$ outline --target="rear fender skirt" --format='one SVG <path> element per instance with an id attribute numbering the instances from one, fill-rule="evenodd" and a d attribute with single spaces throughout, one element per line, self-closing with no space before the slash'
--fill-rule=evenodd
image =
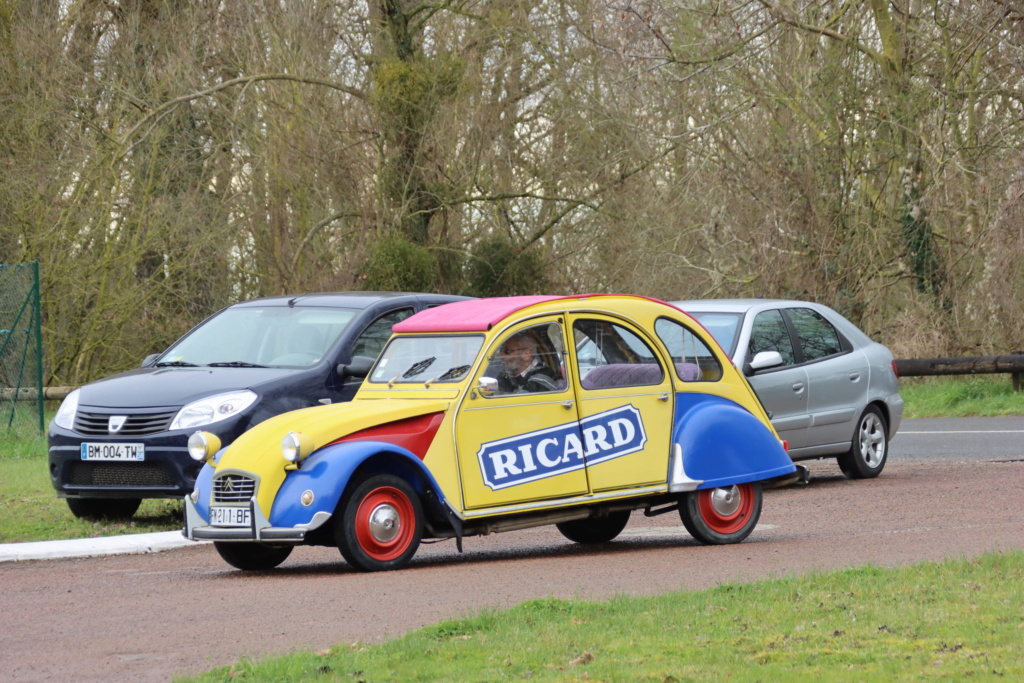
<path id="1" fill-rule="evenodd" d="M 395 444 L 379 441 L 352 441 L 332 444 L 319 450 L 302 463 L 300 468 L 289 472 L 275 497 L 269 520 L 273 527 L 291 527 L 309 524 L 317 512 L 334 513 L 352 476 L 363 464 L 377 456 L 386 456 L 394 462 L 389 471 L 394 474 L 404 475 L 418 492 L 422 494 L 424 480 L 436 492 L 438 503 L 445 506 L 445 498 L 435 479 L 416 454 Z M 302 504 L 301 497 L 304 491 L 312 491 L 313 503 L 307 506 Z"/>
<path id="2" fill-rule="evenodd" d="M 759 419 L 737 404 L 726 399 L 708 394 L 681 392 L 676 395 L 675 422 L 672 439 L 682 449 L 684 470 L 687 477 L 703 482 L 696 488 L 703 489 L 764 480 L 795 472 L 795 467 L 776 435 Z"/>

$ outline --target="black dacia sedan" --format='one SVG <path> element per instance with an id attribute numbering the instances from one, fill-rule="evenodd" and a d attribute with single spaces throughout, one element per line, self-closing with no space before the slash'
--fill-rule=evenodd
<path id="1" fill-rule="evenodd" d="M 216 434 L 225 446 L 250 427 L 277 414 L 301 408 L 350 400 L 391 334 L 392 325 L 424 309 L 465 298 L 447 295 L 361 292 L 263 298 L 231 305 L 208 318 L 163 352 L 146 358 L 141 367 L 87 384 L 67 395 L 48 430 L 50 477 L 58 496 L 66 499 L 72 513 L 83 518 L 129 518 L 136 512 L 143 498 L 179 498 L 191 492 L 201 465 L 187 454 L 188 437 L 199 429 Z"/>

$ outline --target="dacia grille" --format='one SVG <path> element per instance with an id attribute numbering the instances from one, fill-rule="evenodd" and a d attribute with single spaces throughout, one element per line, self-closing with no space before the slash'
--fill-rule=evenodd
<path id="1" fill-rule="evenodd" d="M 213 479 L 213 503 L 218 504 L 247 503 L 252 497 L 255 491 L 255 479 L 235 474 L 226 474 Z"/>
<path id="2" fill-rule="evenodd" d="M 126 419 L 122 428 L 115 433 L 119 436 L 142 436 L 162 432 L 167 430 L 178 410 L 161 412 L 125 414 Z M 110 418 L 118 413 L 94 413 L 79 411 L 76 415 L 74 425 L 75 432 L 89 436 L 110 436 L 109 426 Z"/>

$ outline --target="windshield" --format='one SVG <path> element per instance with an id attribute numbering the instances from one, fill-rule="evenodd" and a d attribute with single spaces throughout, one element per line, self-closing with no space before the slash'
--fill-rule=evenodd
<path id="1" fill-rule="evenodd" d="M 742 314 L 736 313 L 703 312 L 685 311 L 701 323 L 705 328 L 715 339 L 718 343 L 729 355 L 733 356 L 738 329 Z"/>
<path id="2" fill-rule="evenodd" d="M 381 355 L 368 380 L 372 383 L 452 383 L 462 381 L 470 371 L 483 343 L 483 335 L 459 335 L 455 336 L 401 336 L 393 338 Z"/>
<path id="3" fill-rule="evenodd" d="M 355 310 L 347 309 L 273 306 L 256 307 L 227 308 L 207 321 L 173 346 L 156 362 L 157 366 L 209 365 L 231 367 L 308 367 L 320 361 L 357 314 Z"/>

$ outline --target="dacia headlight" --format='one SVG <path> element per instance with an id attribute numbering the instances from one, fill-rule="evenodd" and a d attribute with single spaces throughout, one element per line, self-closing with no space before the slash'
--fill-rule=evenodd
<path id="1" fill-rule="evenodd" d="M 254 403 L 258 397 L 256 393 L 248 390 L 243 390 L 210 396 L 191 403 L 181 408 L 169 427 L 170 430 L 187 429 L 203 426 L 236 416 Z"/>
<path id="2" fill-rule="evenodd" d="M 78 407 L 80 391 L 79 389 L 75 389 L 63 400 L 54 418 L 54 423 L 60 427 L 68 430 L 73 429 L 75 415 Z"/>

